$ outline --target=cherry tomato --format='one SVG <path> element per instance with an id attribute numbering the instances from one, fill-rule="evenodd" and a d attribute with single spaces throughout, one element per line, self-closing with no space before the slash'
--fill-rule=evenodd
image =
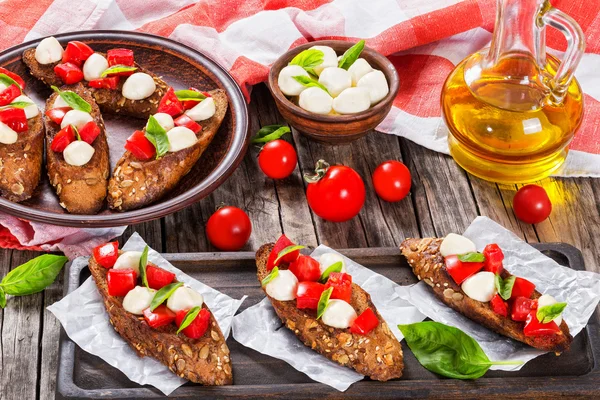
<path id="1" fill-rule="evenodd" d="M 523 333 L 524 331 L 525 336 L 535 336 L 533 337 L 542 336 L 549 336 L 561 333 L 561 331 L 557 324 L 553 320 L 548 323 L 542 323 L 538 320 L 536 315 L 537 311 L 533 310 L 528 314 Z"/>
<path id="2" fill-rule="evenodd" d="M 318 261 L 313 258 L 309 256 L 304 255 L 300 255 L 297 260 L 296 260 L 289 265 L 289 269 L 297 278 L 299 282 L 306 281 L 318 281 L 321 276 L 320 265 Z"/>
<path id="3" fill-rule="evenodd" d="M 492 310 L 497 314 L 501 315 L 505 317 L 508 317 L 508 304 L 503 300 L 499 294 L 495 294 L 490 303 Z"/>
<path id="4" fill-rule="evenodd" d="M 108 271 L 107 276 L 107 281 L 108 291 L 109 295 L 113 296 L 117 296 L 121 297 L 125 295 L 136 286 L 137 276 L 136 272 L 132 269 L 117 269 L 119 270 L 113 268 Z"/>
<path id="5" fill-rule="evenodd" d="M 350 328 L 350 331 L 355 334 L 366 335 L 378 326 L 379 322 L 378 318 L 374 311 L 370 308 L 366 308 L 355 320 Z"/>
<path id="6" fill-rule="evenodd" d="M 275 244 L 268 258 L 267 265 L 267 271 L 270 272 L 274 268 L 277 257 L 280 251 L 284 250 L 287 247 L 292 246 L 295 244 L 287 238 L 283 233 Z M 290 263 L 295 261 L 300 255 L 299 250 L 296 250 L 283 256 L 280 262 Z"/>
<path id="7" fill-rule="evenodd" d="M 297 308 L 304 309 L 312 309 L 316 310 L 322 293 L 325 289 L 325 285 L 317 282 L 300 282 L 298 285 L 296 295 L 297 304 Z"/>
<path id="8" fill-rule="evenodd" d="M 297 163 L 297 154 L 293 146 L 284 140 L 278 139 L 266 143 L 259 154 L 258 159 L 259 166 L 265 175 L 273 179 L 283 179 L 291 175 L 293 172 Z"/>
<path id="9" fill-rule="evenodd" d="M 341 222 L 346 221 L 356 216 L 361 209 L 364 203 L 366 195 L 364 183 L 359 174 L 351 168 L 346 166 L 331 166 L 322 160 L 317 163 L 316 169 L 317 175 L 310 177 L 304 176 L 309 182 L 307 189 L 307 197 L 308 203 L 312 210 L 320 217 L 328 221 L 337 222 Z"/>
<path id="10" fill-rule="evenodd" d="M 102 266 L 109 269 L 113 267 L 119 255 L 118 252 L 118 242 L 114 241 L 98 246 L 93 249 L 93 254 L 96 261 Z"/>
<path id="11" fill-rule="evenodd" d="M 332 272 L 329 277 L 325 285 L 325 289 L 333 288 L 330 299 L 340 299 L 350 303 L 352 295 L 352 276 L 346 273 L 342 273 Z"/>
<path id="12" fill-rule="evenodd" d="M 396 202 L 402 200 L 409 193 L 411 186 L 411 175 L 409 170 L 402 162 L 391 160 L 382 163 L 374 170 L 372 177 L 374 187 L 378 196 L 384 200 L 390 202 Z"/>
<path id="13" fill-rule="evenodd" d="M 169 271 L 167 271 L 152 264 L 148 264 L 146 268 L 146 272 L 147 276 L 148 286 L 153 289 L 158 290 L 167 285 L 173 282 L 175 278 L 175 274 Z"/>
<path id="14" fill-rule="evenodd" d="M 246 213 L 239 208 L 230 206 L 219 208 L 209 219 L 206 226 L 206 230 L 209 241 L 216 247 L 221 250 L 228 251 L 236 251 L 242 248 L 247 242 L 250 237 L 252 229 L 251 221 Z"/>
<path id="15" fill-rule="evenodd" d="M 153 143 L 148 139 L 146 137 L 144 131 L 136 131 L 126 140 L 125 149 L 132 153 L 137 159 L 143 161 L 148 160 L 152 158 L 156 155 L 156 149 Z"/>
<path id="16" fill-rule="evenodd" d="M 536 224 L 545 220 L 550 214 L 552 210 L 552 204 L 546 192 L 542 187 L 535 185 L 527 185 L 518 190 L 513 200 L 513 208 L 516 216 L 525 223 L 532 224 Z"/>
<path id="17" fill-rule="evenodd" d="M 169 309 L 163 304 L 161 304 L 152 312 L 149 307 L 145 310 L 143 312 L 144 317 L 149 326 L 156 329 L 156 328 L 167 325 L 174 321 L 176 317 L 175 313 Z"/>
<path id="18" fill-rule="evenodd" d="M 203 308 L 198 315 L 192 322 L 192 323 L 182 330 L 183 334 L 190 338 L 194 339 L 198 339 L 204 335 L 208 328 L 210 321 L 210 313 L 207 309 Z M 189 310 L 181 310 L 176 313 L 175 321 L 178 327 L 181 325 L 186 315 Z"/>
<path id="19" fill-rule="evenodd" d="M 445 257 L 445 265 L 446 271 L 453 279 L 458 285 L 462 284 L 467 278 L 473 275 L 478 272 L 483 268 L 484 264 L 483 262 L 464 262 L 459 259 L 457 255 L 453 255 Z"/>

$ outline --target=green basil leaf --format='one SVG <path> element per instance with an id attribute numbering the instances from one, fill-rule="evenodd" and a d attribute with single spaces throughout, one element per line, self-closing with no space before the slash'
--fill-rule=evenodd
<path id="1" fill-rule="evenodd" d="M 0 286 L 0 308 L 4 308 L 6 305 L 6 297 L 4 292 Z"/>
<path id="2" fill-rule="evenodd" d="M 341 272 L 343 267 L 343 263 L 340 261 L 338 261 L 327 268 L 322 274 L 319 280 L 319 282 L 324 283 L 328 280 L 329 277 L 332 272 Z"/>
<path id="3" fill-rule="evenodd" d="M 92 109 L 91 105 L 88 103 L 76 93 L 71 91 L 61 91 L 55 86 L 51 86 L 54 91 L 59 94 L 62 99 L 68 104 L 68 106 L 75 110 L 79 110 L 84 112 L 91 113 Z"/>
<path id="4" fill-rule="evenodd" d="M 277 266 L 275 266 L 271 271 L 261 282 L 261 286 L 263 287 L 265 286 L 279 275 L 279 270 Z"/>
<path id="5" fill-rule="evenodd" d="M 266 143 L 280 138 L 286 133 L 290 132 L 290 128 L 288 126 L 280 125 L 269 125 L 261 128 L 253 138 L 251 142 L 254 144 L 261 143 Z"/>
<path id="6" fill-rule="evenodd" d="M 150 116 L 148 122 L 146 126 L 145 137 L 153 144 L 156 149 L 156 160 L 168 152 L 169 148 L 169 142 L 168 137 L 165 130 L 159 123 L 154 116 Z"/>
<path id="7" fill-rule="evenodd" d="M 343 55 L 338 64 L 338 67 L 347 70 L 359 57 L 364 48 L 365 44 L 365 40 L 361 40 L 348 49 Z"/>
<path id="8" fill-rule="evenodd" d="M 305 69 L 311 69 L 323 63 L 324 58 L 324 54 L 321 50 L 315 49 L 310 49 L 302 51 L 298 54 L 290 61 L 289 65 L 298 65 Z"/>
<path id="9" fill-rule="evenodd" d="M 20 85 L 13 79 L 7 75 L 3 73 L 0 73 L 0 83 L 2 83 L 8 87 L 12 85 L 16 85 L 22 93 L 22 89 Z"/>
<path id="10" fill-rule="evenodd" d="M 75 134 L 76 138 L 76 140 L 80 141 L 82 140 L 80 135 L 76 126 L 71 124 L 71 128 Z"/>
<path id="11" fill-rule="evenodd" d="M 331 287 L 323 291 L 321 295 L 318 303 L 317 314 L 317 319 L 320 319 L 324 313 L 329 303 L 330 298 L 333 290 L 333 287 Z"/>
<path id="12" fill-rule="evenodd" d="M 559 302 L 551 305 L 545 306 L 538 308 L 536 315 L 539 322 L 544 323 L 549 323 L 562 314 L 562 313 L 567 306 L 567 303 L 563 302 Z"/>
<path id="13" fill-rule="evenodd" d="M 515 276 L 511 276 L 504 280 L 499 275 L 495 275 L 495 286 L 501 298 L 508 301 L 511 297 L 513 288 L 516 278 Z"/>
<path id="14" fill-rule="evenodd" d="M 292 245 L 285 248 L 278 253 L 277 257 L 274 262 L 274 265 L 278 265 L 279 261 L 288 254 L 294 251 L 299 250 L 305 248 L 305 246 L 299 245 Z"/>
<path id="15" fill-rule="evenodd" d="M 304 86 L 307 87 L 316 87 L 320 88 L 329 94 L 329 93 L 326 87 L 319 83 L 316 79 L 305 76 L 294 76 L 293 78 L 298 82 Z"/>
<path id="16" fill-rule="evenodd" d="M 34 104 L 34 103 L 27 102 L 23 101 L 18 101 L 20 102 L 14 102 L 9 104 L 9 105 L 1 107 L 0 108 L 4 109 L 9 108 L 16 108 L 23 109 Z"/>
<path id="17" fill-rule="evenodd" d="M 52 283 L 68 259 L 68 257 L 49 254 L 45 254 L 35 258 L 15 268 L 7 274 L 0 283 L 0 288 L 7 294 L 18 296 L 27 295 L 39 292 L 43 290 Z"/>
<path id="18" fill-rule="evenodd" d="M 135 71 L 139 68 L 133 66 L 117 65 L 115 65 L 105 70 L 101 75 L 102 78 L 115 74 L 125 72 L 130 72 Z"/>
<path id="19" fill-rule="evenodd" d="M 183 282 L 175 282 L 177 283 L 172 283 L 165 286 L 156 292 L 151 302 L 150 306 L 150 310 L 153 311 L 159 306 L 167 300 L 174 292 L 179 287 L 183 286 Z"/>
<path id="20" fill-rule="evenodd" d="M 485 261 L 485 257 L 482 253 L 476 252 L 472 252 L 468 253 L 457 255 L 458 259 L 463 262 L 483 262 Z"/>
<path id="21" fill-rule="evenodd" d="M 148 280 L 147 279 L 146 267 L 148 263 L 148 253 L 149 249 L 148 245 L 146 245 L 141 255 L 139 263 L 139 269 L 140 275 L 142 282 L 145 287 L 149 288 Z"/>
<path id="22" fill-rule="evenodd" d="M 201 311 L 201 307 L 199 306 L 195 306 L 189 310 L 183 320 L 176 333 L 178 334 L 192 323 Z"/>
<path id="23" fill-rule="evenodd" d="M 200 102 L 208 97 L 203 94 L 194 90 L 177 90 L 179 91 L 175 91 L 175 94 L 179 101 L 196 101 Z"/>

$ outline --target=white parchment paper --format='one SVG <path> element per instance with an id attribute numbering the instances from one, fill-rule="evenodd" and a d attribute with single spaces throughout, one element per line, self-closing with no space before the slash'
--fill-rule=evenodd
<path id="1" fill-rule="evenodd" d="M 60 321 L 70 339 L 84 350 L 101 358 L 109 364 L 123 372 L 129 379 L 141 385 L 148 384 L 155 387 L 167 395 L 188 381 L 175 375 L 164 365 L 149 357 L 140 358 L 120 336 L 111 325 L 100 294 L 91 276 L 77 289 L 48 308 Z M 149 261 L 164 269 L 175 273 L 177 280 L 201 293 L 223 332 L 224 336 L 228 337 L 234 315 L 244 300 L 246 296 L 240 300 L 234 299 L 188 276 L 168 262 L 155 250 L 149 249 Z M 147 243 L 135 232 L 122 249 L 142 251 Z M 73 261 L 72 268 L 88 265 L 88 257 L 79 257 Z"/>
<path id="2" fill-rule="evenodd" d="M 513 274 L 529 280 L 535 284 L 538 291 L 543 294 L 550 294 L 560 302 L 567 302 L 568 306 L 563 313 L 563 317 L 569 327 L 572 336 L 577 335 L 587 324 L 600 300 L 600 274 L 588 271 L 577 271 L 560 265 L 525 242 L 511 232 L 487 217 L 477 217 L 463 234 L 476 244 L 478 251 L 482 251 L 486 244 L 497 243 L 505 254 L 504 267 Z M 476 340 L 492 361 L 529 361 L 545 352 L 495 333 L 464 317 L 441 302 L 424 282 L 420 282 L 400 292 L 400 296 L 414 305 L 424 314 L 433 320 L 459 328 Z M 523 365 L 514 366 L 494 365 L 490 369 L 505 370 L 519 370 Z"/>
<path id="3" fill-rule="evenodd" d="M 353 383 L 361 380 L 365 377 L 350 368 L 344 367 L 330 360 L 307 347 L 288 329 L 284 327 L 273 309 L 269 300 L 266 298 L 257 304 L 247 309 L 235 317 L 233 323 L 233 337 L 238 342 L 261 353 L 283 360 L 299 371 L 304 373 L 314 380 L 328 385 L 340 391 L 344 391 Z M 403 336 L 397 328 L 397 324 L 404 324 L 421 321 L 426 317 L 418 309 L 400 296 L 409 288 L 400 286 L 389 279 L 358 264 L 344 256 L 348 273 L 352 275 L 353 281 L 369 293 L 374 304 L 398 340 L 402 340 Z M 320 245 L 311 255 L 316 258 L 327 252 L 338 253 L 324 245 Z"/>

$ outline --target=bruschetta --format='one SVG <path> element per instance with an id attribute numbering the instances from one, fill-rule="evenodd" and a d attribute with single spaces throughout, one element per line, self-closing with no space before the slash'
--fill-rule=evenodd
<path id="1" fill-rule="evenodd" d="M 501 249 L 495 244 L 491 243 L 480 253 L 476 251 L 475 244 L 467 238 L 456 234 L 450 234 L 444 238 L 407 239 L 401 243 L 400 248 L 418 279 L 423 281 L 432 288 L 437 298 L 450 307 L 472 320 L 497 333 L 527 344 L 538 349 L 560 353 L 568 350 L 573 339 L 566 323 L 560 315 L 566 304 L 557 302 L 552 296 L 542 294 L 535 289 L 535 285 L 528 280 L 512 275 L 503 268 L 502 261 L 504 257 Z"/>
<path id="2" fill-rule="evenodd" d="M 295 245 L 283 235 L 276 243 L 263 245 L 256 253 L 257 276 L 265 293 L 271 302 L 275 311 L 285 326 L 289 329 L 308 347 L 337 363 L 352 369 L 375 380 L 384 381 L 401 377 L 403 369 L 403 353 L 399 342 L 394 336 L 372 302 L 369 294 L 352 281 L 351 275 L 347 273 L 343 258 L 335 253 L 323 254 L 319 260 L 300 254 L 297 250 L 288 252 Z"/>
<path id="3" fill-rule="evenodd" d="M 103 300 L 111 323 L 120 335 L 140 357 L 152 357 L 168 367 L 172 372 L 185 379 L 206 385 L 225 385 L 232 384 L 232 372 L 229 349 L 218 324 L 203 298 L 201 294 L 177 281 L 174 273 L 163 269 L 147 261 L 147 247 L 143 252 L 135 251 L 119 251 L 117 242 L 110 242 L 95 248 L 89 262 L 89 268 Z"/>

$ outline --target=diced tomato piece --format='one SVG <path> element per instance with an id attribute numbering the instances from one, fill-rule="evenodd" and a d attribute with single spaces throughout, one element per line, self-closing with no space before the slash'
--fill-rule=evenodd
<path id="1" fill-rule="evenodd" d="M 18 75 L 4 68 L 0 67 L 0 73 L 5 74 L 18 83 L 21 88 L 21 89 L 25 89 L 26 85 L 24 80 Z"/>
<path id="2" fill-rule="evenodd" d="M 487 244 L 483 251 L 483 255 L 485 256 L 484 270 L 496 274 L 500 274 L 503 269 L 503 263 L 504 255 L 501 249 L 497 244 Z"/>
<path id="3" fill-rule="evenodd" d="M 330 274 L 326 284 L 326 290 L 332 286 L 333 290 L 330 298 L 343 300 L 350 303 L 352 294 L 352 278 L 350 274 L 344 273 L 338 273 L 334 272 Z"/>
<path id="4" fill-rule="evenodd" d="M 108 50 L 107 55 L 107 60 L 110 67 L 117 65 L 134 66 L 134 54 L 132 50 L 128 49 L 116 48 L 118 49 L 114 49 Z"/>
<path id="5" fill-rule="evenodd" d="M 101 89 L 107 89 L 116 90 L 118 87 L 118 85 L 120 78 L 119 76 L 112 76 L 108 77 L 97 79 L 92 80 L 87 83 L 91 87 Z"/>
<path id="6" fill-rule="evenodd" d="M 271 271 L 275 266 L 275 262 L 279 253 L 284 249 L 295 244 L 287 238 L 283 233 L 277 241 L 274 246 L 268 258 L 267 263 L 267 271 Z M 281 262 L 290 263 L 294 261 L 298 258 L 300 254 L 299 250 L 297 250 L 292 252 L 285 255 L 281 260 Z"/>
<path id="7" fill-rule="evenodd" d="M 196 106 L 200 101 L 188 100 L 182 102 L 184 110 L 188 110 Z M 200 91 L 200 90 L 190 86 L 189 90 L 195 91 L 201 93 L 207 97 L 211 97 L 211 96 L 208 92 L 204 91 Z"/>
<path id="8" fill-rule="evenodd" d="M 199 339 L 204 335 L 208 328 L 210 321 L 210 313 L 207 309 L 203 308 L 198 315 L 190 325 L 181 331 L 188 337 L 194 339 Z M 189 310 L 181 310 L 176 313 L 176 324 L 178 327 L 180 326 L 188 311 Z"/>
<path id="9" fill-rule="evenodd" d="M 125 145 L 125 149 L 131 152 L 137 159 L 142 161 L 151 159 L 155 157 L 156 153 L 156 149 L 152 143 L 145 136 L 144 131 L 135 131 L 127 140 Z"/>
<path id="10" fill-rule="evenodd" d="M 55 108 L 47 110 L 45 114 L 51 121 L 58 125 L 60 125 L 66 113 L 72 109 L 71 107 L 58 107 L 60 108 Z"/>
<path id="11" fill-rule="evenodd" d="M 368 308 L 359 315 L 350 327 L 350 332 L 362 335 L 366 335 L 378 326 L 379 322 L 378 318 L 374 311 L 370 308 Z"/>
<path id="12" fill-rule="evenodd" d="M 187 128 L 191 130 L 196 134 L 198 134 L 202 129 L 201 125 L 200 125 L 195 121 L 185 114 L 183 114 L 177 118 L 173 121 L 176 126 L 182 126 Z"/>
<path id="13" fill-rule="evenodd" d="M 59 131 L 54 137 L 51 144 L 51 150 L 58 152 L 63 152 L 66 147 L 75 140 L 75 133 L 71 125 L 69 125 Z"/>
<path id="14" fill-rule="evenodd" d="M 517 277 L 515 280 L 514 285 L 512 290 L 511 299 L 514 299 L 520 297 L 531 298 L 535 290 L 535 285 L 531 282 L 523 278 Z"/>
<path id="15" fill-rule="evenodd" d="M 158 290 L 167 285 L 173 282 L 175 278 L 175 273 L 170 272 L 151 264 L 148 264 L 146 270 L 148 284 L 150 288 Z"/>
<path id="16" fill-rule="evenodd" d="M 492 299 L 490 302 L 493 311 L 497 314 L 504 316 L 504 317 L 508 317 L 508 304 L 502 299 L 500 295 L 496 294 Z"/>
<path id="17" fill-rule="evenodd" d="M 537 300 L 530 299 L 525 297 L 518 297 L 513 300 L 512 299 L 511 319 L 515 321 L 525 321 L 529 313 L 533 310 L 537 310 Z"/>
<path id="18" fill-rule="evenodd" d="M 28 130 L 28 125 L 26 115 L 24 109 L 16 108 L 7 108 L 0 111 L 0 121 L 8 126 L 16 132 L 24 132 Z"/>
<path id="19" fill-rule="evenodd" d="M 536 316 L 538 310 L 533 310 L 527 315 L 524 331 L 525 336 L 549 336 L 562 333 L 562 332 L 558 326 L 553 320 L 548 323 L 541 323 Z"/>
<path id="20" fill-rule="evenodd" d="M 83 80 L 84 76 L 82 71 L 80 67 L 72 63 L 68 62 L 66 63 L 59 64 L 54 67 L 54 71 L 60 78 L 64 83 L 68 85 L 77 83 Z"/>
<path id="21" fill-rule="evenodd" d="M 320 263 L 312 257 L 304 255 L 300 255 L 297 260 L 289 264 L 289 269 L 297 278 L 299 282 L 306 281 L 318 281 L 321 275 L 320 268 Z"/>
<path id="22" fill-rule="evenodd" d="M 93 256 L 97 263 L 106 268 L 112 268 L 114 265 L 119 255 L 118 250 L 118 242 L 114 241 L 95 247 L 93 251 Z"/>
<path id="23" fill-rule="evenodd" d="M 113 269 L 108 270 L 107 277 L 108 293 L 112 296 L 124 296 L 131 290 L 136 287 L 137 273 L 132 269 Z"/>
<path id="24" fill-rule="evenodd" d="M 169 309 L 164 304 L 160 304 L 153 312 L 149 308 L 143 311 L 144 317 L 149 326 L 156 329 L 156 328 L 167 325 L 174 321 L 176 317 L 175 313 Z"/>
<path id="25" fill-rule="evenodd" d="M 100 133 L 100 129 L 97 124 L 93 121 L 89 121 L 79 130 L 79 134 L 82 140 L 88 143 L 88 144 L 92 144 L 96 138 Z"/>
<path id="26" fill-rule="evenodd" d="M 297 303 L 297 308 L 302 309 L 312 309 L 316 310 L 322 293 L 325 289 L 325 285 L 317 282 L 299 282 L 297 289 L 296 297 Z"/>
<path id="27" fill-rule="evenodd" d="M 447 271 L 456 283 L 459 285 L 463 282 L 469 277 L 480 271 L 483 268 L 484 264 L 483 262 L 464 262 L 460 261 L 457 255 L 453 255 L 445 257 L 445 266 Z"/>
<path id="28" fill-rule="evenodd" d="M 4 106 L 8 105 L 15 99 L 21 95 L 21 90 L 18 85 L 13 84 L 8 87 L 2 91 L 0 93 L 0 106 Z"/>
<path id="29" fill-rule="evenodd" d="M 77 41 L 70 41 L 67 45 L 65 50 L 63 54 L 62 63 L 71 63 L 76 65 L 80 67 L 94 52 L 89 46 L 84 43 Z"/>
<path id="30" fill-rule="evenodd" d="M 175 94 L 174 89 L 170 87 L 159 103 L 158 113 L 166 113 L 174 117 L 179 115 L 183 113 L 183 107 L 181 103 Z"/>

